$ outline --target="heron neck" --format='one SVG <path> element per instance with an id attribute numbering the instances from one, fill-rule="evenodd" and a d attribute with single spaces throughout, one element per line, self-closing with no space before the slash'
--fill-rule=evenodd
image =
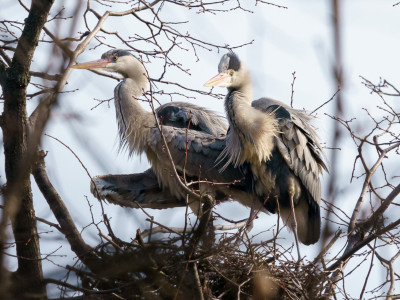
<path id="1" fill-rule="evenodd" d="M 248 127 L 251 122 L 252 114 L 254 109 L 251 105 L 253 94 L 253 90 L 251 81 L 250 76 L 246 76 L 247 80 L 246 80 L 236 87 L 228 88 L 228 93 L 225 100 L 225 107 L 229 122 L 231 127 L 241 140 L 246 139 L 252 139 L 249 135 L 251 133 Z"/>
<path id="2" fill-rule="evenodd" d="M 136 61 L 135 65 L 128 69 L 124 70 L 123 74 L 125 78 L 127 84 L 128 84 L 133 88 L 137 90 L 137 95 L 135 96 L 140 96 L 149 90 L 150 83 L 149 80 L 146 69 L 144 67 L 139 61 Z"/>
<path id="3" fill-rule="evenodd" d="M 147 90 L 148 86 L 148 81 L 147 85 L 143 82 L 138 82 L 131 78 L 126 78 L 116 86 L 114 93 L 114 99 L 121 143 L 122 148 L 126 146 L 128 147 L 130 153 L 140 153 L 143 151 L 146 144 L 146 138 L 149 128 L 156 126 L 153 114 L 150 112 L 145 110 L 142 106 L 139 99 Z"/>
<path id="4" fill-rule="evenodd" d="M 225 102 L 225 106 L 229 122 L 233 133 L 227 136 L 227 147 L 229 147 L 231 154 L 240 165 L 246 161 L 259 164 L 268 160 L 272 152 L 273 144 L 272 140 L 276 130 L 275 125 L 275 120 L 263 112 L 256 109 L 251 105 L 252 101 L 252 91 L 251 86 L 247 85 L 234 89 L 228 92 Z"/>
<path id="5" fill-rule="evenodd" d="M 240 91 L 236 90 L 231 90 L 228 94 L 225 101 L 225 107 L 230 127 L 232 128 L 234 133 L 238 136 L 242 143 L 247 140 L 251 140 L 250 131 L 248 127 L 251 116 L 251 101 L 249 97 L 245 94 Z"/>
<path id="6" fill-rule="evenodd" d="M 117 109 L 122 113 L 126 114 L 126 117 L 132 118 L 144 114 L 148 113 L 142 106 L 139 102 L 141 101 L 139 97 L 143 96 L 148 89 L 148 83 L 138 82 L 131 78 L 125 78 L 122 82 L 118 84 L 114 91 L 115 103 Z"/>

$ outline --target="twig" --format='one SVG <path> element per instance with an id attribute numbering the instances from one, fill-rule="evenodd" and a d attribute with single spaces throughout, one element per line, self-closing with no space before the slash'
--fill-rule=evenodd
<path id="1" fill-rule="evenodd" d="M 291 107 L 293 107 L 293 103 L 294 89 L 294 85 L 296 77 L 295 74 L 296 74 L 295 70 L 292 74 L 293 78 L 291 85 L 291 104 L 290 102 Z"/>
<path id="2" fill-rule="evenodd" d="M 60 225 L 61 230 L 67 239 L 72 249 L 76 254 L 87 266 L 93 270 L 99 270 L 101 267 L 98 262 L 98 258 L 94 253 L 92 248 L 84 242 L 71 217 L 63 201 L 50 182 L 46 172 L 44 159 L 45 155 L 44 151 L 40 151 L 37 157 L 38 157 L 32 173 L 39 188 L 48 203 L 49 206 Z"/>
<path id="3" fill-rule="evenodd" d="M 142 237 L 145 237 L 151 234 L 162 233 L 171 233 L 180 234 L 191 233 L 196 228 L 190 227 L 185 229 L 185 228 L 165 226 L 161 224 L 159 225 L 161 226 L 154 227 L 150 230 L 144 230 L 141 234 Z M 235 224 L 225 225 L 220 224 L 218 225 L 214 225 L 213 228 L 215 230 L 224 231 L 236 229 L 246 226 L 247 222 L 248 221 L 243 221 Z M 159 224 L 160 223 L 147 219 L 146 220 L 148 221 L 155 224 Z"/>
<path id="4" fill-rule="evenodd" d="M 67 145 L 57 138 L 52 136 L 48 134 L 45 134 L 45 136 L 47 136 L 57 141 L 69 150 L 75 157 L 79 162 L 83 168 L 86 172 L 92 183 L 96 191 L 97 197 L 99 200 L 100 198 L 100 194 L 94 181 L 87 168 L 86 167 L 75 152 Z"/>
<path id="5" fill-rule="evenodd" d="M 328 244 L 324 247 L 313 261 L 313 264 L 316 264 L 319 260 L 323 259 L 323 258 L 327 252 L 336 242 L 340 236 L 342 232 L 343 231 L 339 229 L 332 238 Z"/>
<path id="6" fill-rule="evenodd" d="M 101 232 L 98 234 L 105 239 L 114 246 L 114 247 L 122 252 L 125 251 L 122 248 L 111 239 L 103 233 Z"/>
<path id="7" fill-rule="evenodd" d="M 58 231 L 62 232 L 62 231 L 59 225 L 55 223 L 51 222 L 39 217 L 35 216 L 35 219 L 40 222 L 48 225 L 57 229 Z M 0 205 L 0 208 L 3 209 L 6 207 L 4 205 Z"/>
<path id="8" fill-rule="evenodd" d="M 352 215 L 348 229 L 349 235 L 354 231 L 357 218 L 366 195 L 369 183 L 373 175 L 382 162 L 386 156 L 388 152 L 399 147 L 400 143 L 396 143 L 396 144 L 389 147 L 383 150 L 382 151 L 379 157 L 375 163 L 370 169 L 366 169 L 367 174 L 365 178 L 363 187 L 355 207 Z M 388 202 L 385 206 L 381 208 L 379 212 L 381 215 L 389 205 L 394 198 L 390 197 Z M 398 186 L 396 196 L 400 191 L 400 186 Z M 375 219 L 379 215 L 373 214 Z M 362 149 L 359 147 L 359 152 Z M 372 220 L 370 218 L 369 222 Z"/>
<path id="9" fill-rule="evenodd" d="M 360 241 L 351 243 L 349 241 L 349 245 L 347 249 L 346 247 L 345 253 L 333 264 L 329 267 L 328 268 L 329 271 L 332 271 L 336 269 L 356 252 L 376 238 L 380 236 L 385 233 L 386 233 L 400 225 L 400 219 L 398 219 L 398 220 L 378 230 L 371 234 L 367 237 Z"/>
<path id="10" fill-rule="evenodd" d="M 331 98 L 319 106 L 310 113 L 311 114 L 315 113 L 318 110 L 333 100 L 336 95 L 340 92 L 340 88 L 337 89 L 337 90 Z"/>

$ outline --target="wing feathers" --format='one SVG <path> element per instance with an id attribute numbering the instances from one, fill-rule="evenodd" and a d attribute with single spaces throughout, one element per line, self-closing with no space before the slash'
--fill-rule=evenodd
<path id="1" fill-rule="evenodd" d="M 327 170 L 324 160 L 325 156 L 318 140 L 318 136 L 314 129 L 309 123 L 311 117 L 302 111 L 294 109 L 278 101 L 265 98 L 253 101 L 252 106 L 263 111 L 267 111 L 274 106 L 275 115 L 279 120 L 279 127 L 280 134 L 275 139 L 276 144 L 279 151 L 290 168 L 308 190 L 315 202 L 319 203 L 321 190 L 319 177 L 323 169 Z"/>
<path id="2" fill-rule="evenodd" d="M 203 178 L 210 178 L 226 182 L 234 181 L 243 177 L 240 170 L 231 166 L 221 173 L 216 165 L 216 159 L 224 148 L 226 148 L 225 136 L 218 137 L 194 130 L 187 130 L 183 128 L 178 128 L 167 126 L 162 126 L 162 131 L 168 145 L 169 150 L 174 161 L 176 168 L 180 171 L 182 170 L 185 162 L 185 154 L 187 149 L 187 163 L 185 167 L 186 174 L 197 178 L 201 169 Z M 160 133 L 157 128 L 151 128 L 149 136 L 149 143 L 151 150 L 157 158 L 158 162 L 165 162 L 165 166 L 169 166 L 168 157 L 166 152 L 162 144 Z"/>

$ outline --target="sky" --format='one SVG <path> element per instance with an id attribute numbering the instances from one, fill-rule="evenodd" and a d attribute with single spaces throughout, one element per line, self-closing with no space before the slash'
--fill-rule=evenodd
<path id="1" fill-rule="evenodd" d="M 274 1 L 289 8 L 284 9 L 269 5 L 254 5 L 254 1 L 246 1 L 246 8 L 254 12 L 235 11 L 221 14 L 197 14 L 183 9 L 163 8 L 164 17 L 176 21 L 189 21 L 183 28 L 199 38 L 220 44 L 238 45 L 254 40 L 252 44 L 235 51 L 251 71 L 255 98 L 267 96 L 290 104 L 294 71 L 295 76 L 293 101 L 294 107 L 311 111 L 332 97 L 337 88 L 332 78 L 332 19 L 330 1 L 288 1 Z M 369 129 L 362 124 L 369 118 L 362 107 L 375 112 L 379 99 L 362 85 L 360 75 L 377 84 L 381 77 L 398 86 L 400 75 L 399 61 L 400 45 L 399 6 L 393 6 L 397 1 L 342 1 L 343 59 L 345 81 L 341 91 L 344 101 L 344 117 L 357 117 L 358 130 L 361 134 Z M 144 156 L 128 158 L 127 153 L 117 153 L 117 130 L 113 102 L 91 109 L 98 103 L 92 99 L 107 99 L 112 97 L 116 81 L 86 71 L 78 70 L 73 72 L 64 91 L 75 91 L 63 94 L 45 132 L 58 138 L 71 147 L 85 165 L 92 176 L 102 174 L 119 174 L 140 172 L 148 168 L 149 164 Z M 95 217 L 100 221 L 100 208 L 89 190 L 89 179 L 85 171 L 70 151 L 49 137 L 43 137 L 42 148 L 48 152 L 46 162 L 51 180 L 66 203 L 71 214 L 78 225 L 83 227 L 90 222 L 88 202 L 92 204 Z M 198 49 L 199 61 L 189 52 L 184 51 L 174 54 L 190 71 L 190 76 L 169 68 L 168 76 L 195 89 L 209 90 L 202 85 L 217 73 L 218 61 L 224 52 L 210 51 Z M 344 163 L 339 169 L 341 206 L 346 212 L 351 213 L 359 193 L 361 181 L 350 184 L 351 168 L 356 152 L 350 138 L 344 138 L 339 153 L 340 161 Z M 133 237 L 138 226 L 143 230 L 148 226 L 143 213 L 133 209 L 122 208 L 109 204 L 105 208 L 119 236 L 126 239 Z M 329 144 L 332 138 L 332 121 L 326 114 L 331 114 L 335 103 L 331 102 L 318 111 L 314 123 L 322 140 Z M 60 264 L 71 259 L 69 246 L 62 240 L 51 242 L 55 234 L 42 234 L 41 243 L 53 250 L 61 246 L 53 260 Z M 170 209 L 163 211 L 150 211 L 162 224 L 177 226 L 183 223 L 184 209 Z M 133 23 L 132 18 L 115 19 L 109 18 L 105 24 L 105 28 L 134 34 L 143 29 Z M 248 216 L 248 210 L 235 203 L 221 205 L 217 211 L 232 219 L 242 219 Z M 198 96 L 190 102 L 215 110 L 224 117 L 223 101 L 205 96 Z M 55 221 L 38 189 L 33 186 L 37 216 Z M 273 225 L 276 220 L 275 216 L 262 215 L 255 222 L 255 233 Z M 79 62 L 98 59 L 106 48 L 89 49 L 78 58 Z M 5 5 L 0 14 L 0 18 L 20 12 L 12 0 L 9 5 Z M 84 229 L 84 237 L 94 245 L 99 241 L 95 228 Z M 48 62 L 48 57 L 36 55 L 32 68 L 41 71 Z M 162 72 L 158 64 L 146 64 L 150 77 L 155 77 Z M 319 248 L 302 246 L 302 251 L 310 260 L 318 253 Z M 327 176 L 322 179 L 322 197 L 326 194 Z M 395 108 L 399 108 L 398 98 L 388 99 Z M 33 110 L 38 101 L 33 99 L 29 104 L 29 111 Z M 356 285 L 349 288 L 356 296 L 360 288 Z M 292 237 L 288 232 L 285 236 L 289 244 L 293 243 Z M 0 169 L 0 176 L 4 178 L 4 170 Z M 39 229 L 44 231 L 49 229 L 40 225 Z M 215 92 L 226 93 L 222 88 Z M 54 271 L 56 266 L 45 269 Z M 329 158 L 332 150 L 326 150 Z M 60 36 L 67 35 L 60 30 Z M 268 239 L 267 235 L 258 238 Z M 71 115 L 80 116 L 74 119 Z"/>

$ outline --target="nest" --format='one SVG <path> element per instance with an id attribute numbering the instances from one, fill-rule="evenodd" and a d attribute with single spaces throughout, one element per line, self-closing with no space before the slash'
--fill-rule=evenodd
<path id="1" fill-rule="evenodd" d="M 121 241 L 114 237 L 110 241 L 99 246 L 96 251 L 103 264 L 97 272 L 75 270 L 82 283 L 82 299 L 324 299 L 324 284 L 329 279 L 318 266 L 308 262 L 296 263 L 291 254 L 293 248 L 285 249 L 276 238 L 260 243 L 252 243 L 244 227 L 232 233 L 217 233 L 209 221 L 206 227 L 201 228 L 201 221 L 195 230 L 183 230 L 179 233 L 172 229 L 164 228 L 167 233 L 158 233 L 149 238 L 149 233 L 143 234 L 138 231 L 135 239 L 129 243 Z"/>

